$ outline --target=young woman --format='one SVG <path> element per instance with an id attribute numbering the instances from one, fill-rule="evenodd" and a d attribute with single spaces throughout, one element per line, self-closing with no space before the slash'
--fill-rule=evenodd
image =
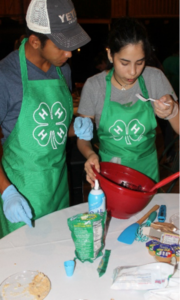
<path id="1" fill-rule="evenodd" d="M 91 166 L 94 165 L 97 171 L 100 172 L 99 160 L 104 161 L 113 161 L 140 171 L 155 181 L 159 181 L 159 176 L 157 154 L 155 145 L 156 129 L 157 124 L 155 115 L 163 119 L 167 119 L 175 131 L 179 134 L 179 112 L 176 95 L 168 80 L 160 70 L 153 67 L 147 67 L 146 62 L 151 54 L 151 47 L 145 30 L 143 26 L 135 20 L 127 18 L 121 18 L 117 22 L 109 34 L 107 57 L 112 64 L 110 71 L 105 71 L 88 79 L 83 88 L 79 107 L 78 111 L 80 115 L 92 118 L 95 121 L 100 144 L 99 157 L 93 150 L 90 142 L 85 141 L 78 139 L 78 145 L 79 149 L 86 158 L 85 168 L 87 175 L 87 179 L 93 187 L 95 176 Z M 155 98 L 155 102 L 148 101 L 144 102 L 136 97 L 137 92 L 146 98 Z"/>

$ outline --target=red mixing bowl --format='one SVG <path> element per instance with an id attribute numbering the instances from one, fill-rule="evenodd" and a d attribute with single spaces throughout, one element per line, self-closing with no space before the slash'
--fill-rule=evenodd
<path id="1" fill-rule="evenodd" d="M 106 198 L 106 208 L 109 212 L 111 216 L 116 218 L 123 219 L 127 219 L 142 210 L 149 203 L 152 198 L 154 194 L 156 194 L 157 190 L 151 192 L 147 192 L 155 185 L 154 181 L 145 175 L 131 168 L 118 164 L 107 162 L 100 162 L 100 174 L 93 168 L 93 170 L 96 175 L 96 177 L 99 181 L 101 187 L 105 194 Z"/>

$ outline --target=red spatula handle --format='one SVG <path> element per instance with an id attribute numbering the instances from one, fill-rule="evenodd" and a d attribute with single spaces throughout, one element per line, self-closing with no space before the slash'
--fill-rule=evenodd
<path id="1" fill-rule="evenodd" d="M 141 224 L 149 217 L 151 213 L 157 210 L 160 206 L 158 205 L 153 206 L 141 219 L 140 219 L 135 223 Z"/>
<path id="2" fill-rule="evenodd" d="M 153 186 L 155 187 L 151 188 L 152 189 L 148 192 L 152 192 L 157 189 L 167 184 L 180 176 L 180 172 L 176 172 L 176 173 L 164 179 L 158 183 Z"/>

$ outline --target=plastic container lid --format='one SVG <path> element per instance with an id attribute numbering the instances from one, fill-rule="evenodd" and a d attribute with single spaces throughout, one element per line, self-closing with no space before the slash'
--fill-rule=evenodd
<path id="1" fill-rule="evenodd" d="M 169 222 L 170 220 L 170 223 L 174 224 L 179 230 L 180 228 L 180 220 L 179 213 L 175 213 L 177 214 L 174 214 L 171 216 Z"/>

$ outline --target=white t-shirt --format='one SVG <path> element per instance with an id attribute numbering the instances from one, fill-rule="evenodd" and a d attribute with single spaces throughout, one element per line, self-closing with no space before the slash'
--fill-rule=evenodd
<path id="1" fill-rule="evenodd" d="M 107 74 L 105 70 L 103 72 L 89 78 L 87 80 L 82 90 L 78 113 L 88 116 L 94 116 L 95 118 L 96 127 L 98 128 L 103 107 L 105 98 L 106 86 L 106 80 L 105 78 Z M 142 75 L 145 81 L 146 86 L 150 98 L 158 99 L 167 94 L 170 94 L 174 100 L 177 100 L 177 97 L 170 83 L 162 71 L 156 68 L 152 67 L 145 67 L 142 73 Z M 142 93 L 137 79 L 135 84 L 130 89 L 123 91 L 115 87 L 111 83 L 111 101 L 113 101 L 130 106 L 134 104 L 139 99 L 134 95 L 137 93 L 143 94 Z"/>

